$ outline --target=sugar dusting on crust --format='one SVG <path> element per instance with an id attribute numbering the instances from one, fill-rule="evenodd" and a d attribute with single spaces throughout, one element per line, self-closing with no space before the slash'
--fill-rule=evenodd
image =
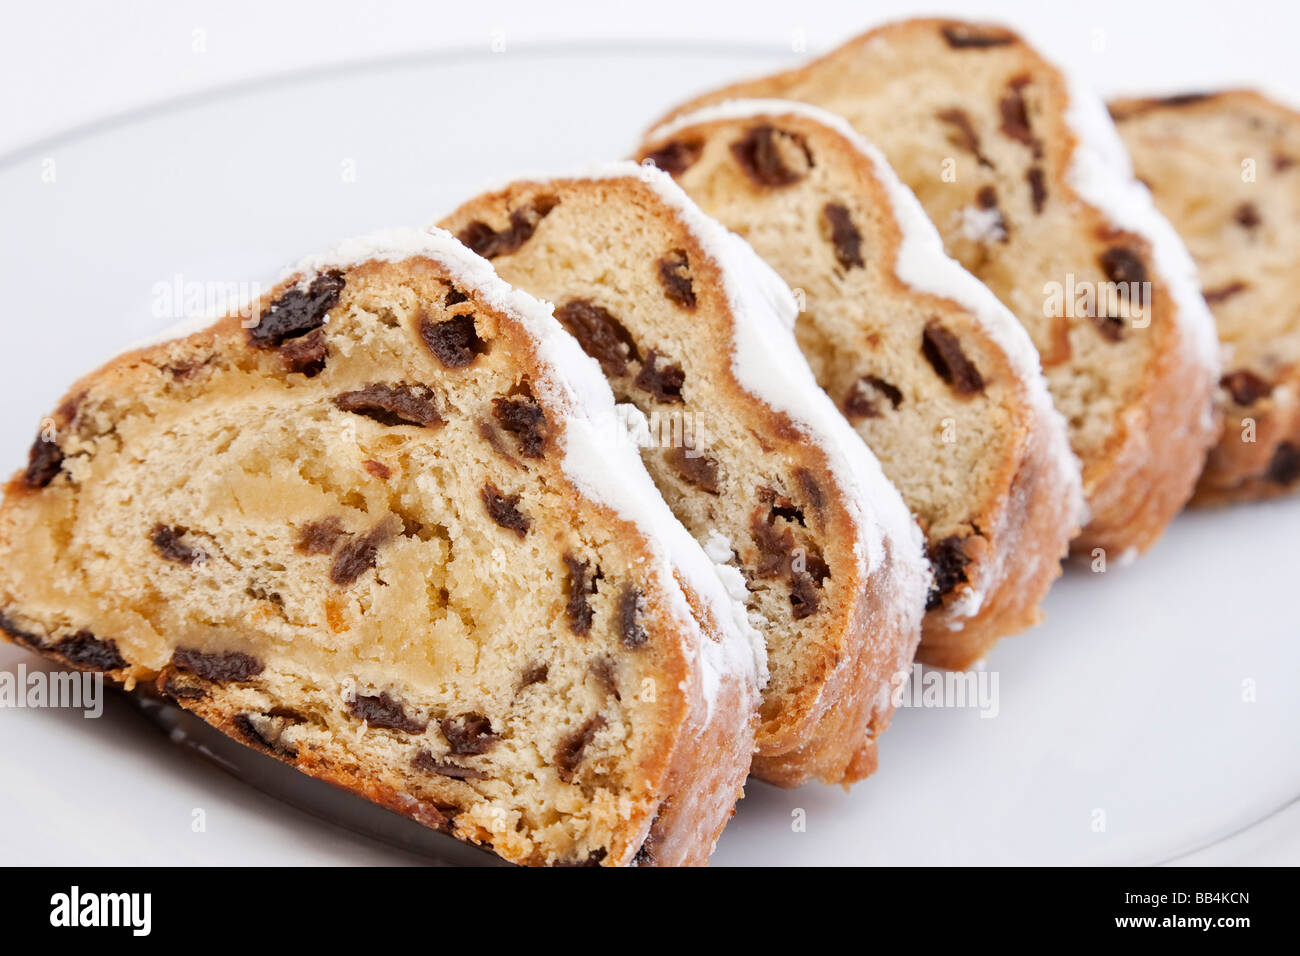
<path id="1" fill-rule="evenodd" d="M 784 412 L 800 425 L 806 438 L 825 452 L 833 475 L 846 493 L 846 504 L 861 534 L 854 550 L 864 567 L 883 568 L 887 546 L 898 569 L 899 604 L 921 609 L 930 578 L 921 532 L 892 482 L 886 478 L 876 458 L 816 382 L 792 332 L 799 309 L 788 286 L 745 241 L 705 214 L 666 173 L 647 165 L 624 161 L 594 167 L 581 172 L 585 178 L 606 179 L 634 178 L 651 187 L 676 214 L 719 267 L 736 321 L 732 366 L 740 384 L 775 409 Z"/>
<path id="2" fill-rule="evenodd" d="M 913 192 L 900 180 L 881 151 L 839 115 L 810 104 L 776 99 L 732 99 L 677 117 L 647 134 L 647 142 L 665 139 L 691 126 L 763 116 L 795 116 L 817 123 L 838 135 L 871 163 L 875 178 L 887 191 L 901 236 L 895 267 L 896 278 L 913 289 L 952 301 L 968 311 L 1002 353 L 1023 383 L 1029 401 L 1043 425 L 1046 444 L 1060 482 L 1066 486 L 1065 509 L 1080 526 L 1087 519 L 1080 465 L 1069 444 L 1068 424 L 1053 404 L 1037 351 L 1025 328 L 993 293 L 945 251 L 941 237 Z M 963 589 L 946 605 L 953 630 L 960 629 L 962 618 L 974 618 L 982 608 L 987 592 L 999 582 L 1001 570 L 990 567 L 983 580 Z"/>
<path id="3" fill-rule="evenodd" d="M 745 607 L 731 592 L 723 570 L 714 564 L 671 512 L 654 486 L 633 446 L 615 440 L 611 425 L 617 418 L 613 395 L 598 366 L 553 317 L 551 306 L 502 281 L 487 261 L 466 248 L 448 232 L 432 227 L 388 230 L 340 242 L 323 254 L 304 259 L 283 275 L 281 282 L 298 277 L 300 284 L 328 268 L 347 268 L 368 261 L 397 262 L 413 258 L 428 258 L 443 267 L 454 281 L 471 288 L 487 305 L 514 318 L 535 341 L 547 375 L 534 385 L 549 402 L 565 410 L 564 472 L 584 494 L 614 510 L 641 529 L 660 564 L 653 572 L 672 601 L 672 610 L 694 642 L 710 717 L 723 680 L 733 675 L 749 686 L 754 702 L 767 677 L 765 642 L 749 623 Z M 700 600 L 705 602 L 721 639 L 716 642 L 704 634 L 674 574 L 679 572 Z M 206 320 L 189 320 L 159 341 L 203 329 Z"/>

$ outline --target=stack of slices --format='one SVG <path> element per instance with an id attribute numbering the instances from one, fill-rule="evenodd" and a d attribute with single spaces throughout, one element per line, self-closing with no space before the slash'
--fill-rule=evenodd
<path id="1" fill-rule="evenodd" d="M 1300 120 L 1248 93 L 1113 104 L 1144 179 L 1193 246 L 1230 360 L 1221 379 L 1213 324 L 1187 251 L 1138 183 L 1102 106 L 1005 28 L 923 19 L 878 29 L 801 69 L 710 93 L 672 112 L 626 161 L 565 177 L 522 179 L 470 199 L 434 226 L 355 239 L 294 267 L 252 311 L 194 323 L 121 355 L 74 385 L 43 426 L 0 506 L 0 631 L 35 652 L 173 702 L 248 746 L 517 863 L 535 865 L 692 865 L 705 863 L 750 774 L 779 785 L 856 782 L 877 769 L 877 742 L 913 660 L 962 669 L 1041 618 L 1040 605 L 1068 552 L 1125 559 L 1150 545 L 1199 485 L 1198 501 L 1270 496 L 1300 481 L 1299 316 L 1280 283 L 1300 248 Z M 1233 191 L 1207 185 L 1249 156 L 1259 176 Z M 1216 394 L 1232 413 L 1220 434 Z"/>

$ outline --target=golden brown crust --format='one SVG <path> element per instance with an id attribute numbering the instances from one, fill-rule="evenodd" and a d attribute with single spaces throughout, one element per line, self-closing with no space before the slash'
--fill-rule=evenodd
<path id="1" fill-rule="evenodd" d="M 1072 548 L 1078 554 L 1101 548 L 1114 555 L 1150 547 L 1190 496 L 1217 428 L 1212 410 L 1213 385 L 1194 347 L 1190 330 L 1179 320 L 1166 283 L 1153 272 L 1153 306 L 1150 326 L 1142 331 L 1152 341 L 1136 389 L 1131 390 L 1114 420 L 1115 426 L 1100 445 L 1082 457 L 1084 486 L 1091 518 Z M 674 108 L 658 123 L 727 99 L 768 97 L 802 99 L 801 86 L 824 71 L 844 70 L 841 78 L 871 77 L 872 42 L 931 42 L 946 30 L 997 38 L 995 43 L 965 47 L 973 55 L 1006 61 L 1007 75 L 1029 75 L 1044 88 L 1051 108 L 1035 121 L 1048 124 L 1045 135 L 1039 130 L 1051 195 L 1068 203 L 1080 234 L 1096 238 L 1088 242 L 1124 242 L 1139 250 L 1145 262 L 1150 262 L 1151 248 L 1137 237 L 1118 231 L 1105 214 L 1080 198 L 1066 175 L 1078 140 L 1066 117 L 1070 96 L 1063 76 L 1017 35 L 999 26 L 938 19 L 917 19 L 887 25 L 857 37 L 826 56 L 797 69 L 713 91 Z M 920 184 L 908 178 L 906 166 L 872 130 L 856 124 L 869 140 L 874 137 L 908 184 L 925 196 Z M 973 268 L 978 277 L 998 288 L 986 269 Z M 1050 372 L 1054 357 L 1044 355 L 1044 367 Z M 833 103 L 810 100 L 833 109 Z"/>

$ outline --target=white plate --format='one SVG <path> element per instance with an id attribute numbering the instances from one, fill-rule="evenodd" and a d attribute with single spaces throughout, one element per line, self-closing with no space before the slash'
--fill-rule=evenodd
<path id="1" fill-rule="evenodd" d="M 789 792 L 754 784 L 719 846 L 715 863 L 1149 863 L 1189 856 L 1195 862 L 1300 861 L 1300 819 L 1287 807 L 1300 792 L 1300 629 L 1295 605 L 1300 500 L 1181 516 L 1155 550 L 1131 567 L 1069 573 L 1048 598 L 1048 624 L 999 646 L 986 665 L 998 677 L 998 713 L 987 719 L 974 709 L 904 709 L 882 740 L 880 773 L 849 791 L 815 785 Z M 159 284 L 267 282 L 286 263 L 344 236 L 387 225 L 426 223 L 486 183 L 522 172 L 559 171 L 624 154 L 659 111 L 699 88 L 781 66 L 790 55 L 758 49 L 620 46 L 425 57 L 237 89 L 110 122 L 0 158 L 5 347 L 0 353 L 0 448 L 16 468 L 38 423 L 75 375 L 171 320 L 155 312 Z M 176 748 L 128 708 L 116 706 L 99 722 L 56 711 L 0 710 L 0 859 L 35 863 L 305 863 L 411 861 L 424 858 L 331 826 L 265 796 Z M 11 671 L 31 656 L 6 646 L 0 667 Z M 205 831 L 193 829 L 194 809 L 204 810 Z"/>

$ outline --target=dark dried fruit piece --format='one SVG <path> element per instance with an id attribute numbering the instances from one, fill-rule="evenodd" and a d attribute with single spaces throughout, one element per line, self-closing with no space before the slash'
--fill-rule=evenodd
<path id="1" fill-rule="evenodd" d="M 1028 114 L 1028 108 L 1023 93 L 1024 89 L 1031 81 L 1027 75 L 1021 75 L 1012 79 L 999 103 L 1001 118 L 1000 128 L 1004 135 L 1030 148 L 1035 157 L 1042 156 L 1042 143 L 1033 133 Z"/>
<path id="2" fill-rule="evenodd" d="M 1247 407 L 1271 394 L 1273 387 L 1269 382 L 1250 370 L 1242 369 L 1223 375 L 1219 384 L 1228 391 L 1237 405 Z"/>
<path id="3" fill-rule="evenodd" d="M 703 142 L 696 140 L 679 140 L 670 142 L 659 148 L 646 154 L 644 158 L 663 171 L 675 177 L 681 174 L 698 160 L 703 150 Z"/>
<path id="4" fill-rule="evenodd" d="M 1207 305 L 1216 305 L 1246 290 L 1248 286 L 1244 281 L 1234 281 L 1223 286 L 1202 292 Z"/>
<path id="5" fill-rule="evenodd" d="M 308 523 L 301 528 L 296 546 L 298 551 L 305 554 L 331 554 L 339 538 L 346 534 L 338 517 L 330 516 L 319 521 Z"/>
<path id="6" fill-rule="evenodd" d="M 1149 277 L 1144 263 L 1140 256 L 1129 248 L 1118 246 L 1107 249 L 1099 258 L 1099 262 L 1108 280 L 1116 284 L 1119 294 L 1138 306 L 1144 305 L 1146 300 L 1146 285 Z M 1136 296 L 1132 295 L 1134 289 L 1138 290 Z"/>
<path id="7" fill-rule="evenodd" d="M 446 368 L 457 369 L 467 367 L 479 356 L 487 351 L 486 343 L 478 336 L 473 314 L 465 313 L 438 323 L 422 312 L 418 321 L 418 333 L 425 345 Z"/>
<path id="8" fill-rule="evenodd" d="M 635 380 L 637 386 L 650 394 L 659 402 L 669 404 L 677 404 L 683 401 L 681 390 L 684 383 L 684 372 L 679 365 L 665 362 L 661 368 L 658 364 L 658 353 L 651 348 Z"/>
<path id="9" fill-rule="evenodd" d="M 1300 481 L 1300 446 L 1290 442 L 1282 442 L 1278 445 L 1265 474 L 1267 479 L 1278 484 L 1287 485 Z"/>
<path id="10" fill-rule="evenodd" d="M 817 590 L 817 586 L 812 577 L 807 573 L 796 572 L 792 575 L 790 597 L 793 619 L 798 620 L 804 619 L 815 613 L 820 607 L 820 600 Z"/>
<path id="11" fill-rule="evenodd" d="M 860 377 L 849 390 L 843 404 L 845 415 L 851 419 L 878 418 L 882 416 L 881 399 L 888 401 L 892 409 L 898 409 L 903 399 L 901 390 L 878 376 L 868 374 Z"/>
<path id="12" fill-rule="evenodd" d="M 297 749 L 263 733 L 254 723 L 253 716 L 247 713 L 238 713 L 232 719 L 232 724 L 239 734 L 249 743 L 290 759 L 295 759 L 298 755 Z"/>
<path id="13" fill-rule="evenodd" d="M 658 275 L 667 297 L 675 303 L 689 310 L 693 310 L 697 305 L 688 257 L 684 251 L 675 250 L 666 256 L 658 260 Z"/>
<path id="14" fill-rule="evenodd" d="M 24 482 L 29 489 L 40 489 L 46 487 L 61 470 L 64 457 L 62 450 L 56 442 L 47 440 L 44 435 L 39 435 L 30 449 L 27 468 L 24 473 Z"/>
<path id="15" fill-rule="evenodd" d="M 458 304 L 469 301 L 468 295 L 455 287 L 450 287 L 444 299 L 444 306 L 450 308 Z"/>
<path id="16" fill-rule="evenodd" d="M 527 458 L 541 458 L 546 443 L 549 424 L 543 411 L 530 394 L 517 398 L 498 398 L 493 400 L 493 413 L 503 428 L 514 436 L 521 453 Z"/>
<path id="17" fill-rule="evenodd" d="M 521 540 L 525 537 L 531 525 L 531 520 L 518 509 L 520 494 L 505 495 L 494 483 L 489 481 L 482 488 L 481 497 L 488 514 L 495 523 L 502 527 L 515 532 Z"/>
<path id="18" fill-rule="evenodd" d="M 391 477 L 392 471 L 388 466 L 381 462 L 371 459 L 365 459 L 362 463 L 363 468 L 371 475 L 380 480 L 387 480 Z"/>
<path id="19" fill-rule="evenodd" d="M 936 118 L 950 126 L 952 130 L 948 140 L 951 144 L 965 149 L 975 156 L 981 166 L 992 169 L 994 165 L 982 152 L 980 139 L 974 128 L 969 116 L 965 110 L 955 107 L 942 110 L 936 114 Z"/>
<path id="20" fill-rule="evenodd" d="M 566 783 L 572 782 L 576 770 L 583 760 L 585 750 L 591 743 L 598 732 L 606 726 L 606 720 L 598 715 L 587 720 L 578 731 L 564 738 L 558 746 L 555 755 L 555 763 L 561 780 Z"/>
<path id="21" fill-rule="evenodd" d="M 586 299 L 573 299 L 556 309 L 555 316 L 578 341 L 586 354 L 597 360 L 606 376 L 617 377 L 626 374 L 628 360 L 640 361 L 640 355 L 632 335 L 608 310 Z"/>
<path id="22" fill-rule="evenodd" d="M 786 571 L 788 564 L 787 557 L 794 546 L 793 532 L 788 528 L 779 531 L 768 521 L 763 508 L 759 507 L 751 518 L 751 531 L 758 553 L 758 560 L 753 573 L 759 578 L 777 578 Z"/>
<path id="23" fill-rule="evenodd" d="M 706 493 L 716 495 L 720 493 L 719 471 L 717 461 L 698 452 L 682 447 L 677 447 L 668 450 L 665 455 L 665 461 L 673 470 L 681 480 Z"/>
<path id="24" fill-rule="evenodd" d="M 591 674 L 604 689 L 608 695 L 612 696 L 617 700 L 622 700 L 619 692 L 617 683 L 616 666 L 613 660 L 608 657 L 600 657 L 589 662 L 588 669 Z"/>
<path id="25" fill-rule="evenodd" d="M 280 346 L 279 352 L 283 366 L 288 372 L 302 374 L 309 378 L 314 377 L 324 370 L 328 353 L 327 340 L 323 329 L 317 329 L 300 338 L 290 339 Z"/>
<path id="26" fill-rule="evenodd" d="M 581 561 L 567 553 L 561 557 L 568 571 L 566 611 L 570 628 L 576 635 L 587 635 L 590 631 L 594 615 L 587 596 L 595 593 L 600 575 L 599 568 L 588 584 L 590 561 Z"/>
<path id="27" fill-rule="evenodd" d="M 796 477 L 805 495 L 816 513 L 820 516 L 824 507 L 824 497 L 821 485 L 808 469 L 800 467 L 796 471 Z"/>
<path id="28" fill-rule="evenodd" d="M 207 696 L 202 686 L 183 684 L 178 681 L 174 672 L 165 670 L 157 686 L 160 692 L 176 700 L 190 700 L 201 699 Z"/>
<path id="29" fill-rule="evenodd" d="M 984 49 L 1003 46 L 1014 43 L 1016 39 L 1010 32 L 997 29 L 980 28 L 964 23 L 951 23 L 943 25 L 940 32 L 949 46 L 954 49 Z"/>
<path id="30" fill-rule="evenodd" d="M 1026 178 L 1030 187 L 1032 207 L 1035 213 L 1041 213 L 1043 209 L 1048 195 L 1043 168 L 1036 166 L 1032 166 L 1027 170 Z"/>
<path id="31" fill-rule="evenodd" d="M 863 266 L 862 248 L 862 235 L 854 224 L 850 213 L 847 207 L 838 203 L 826 203 L 823 208 L 823 216 L 830 227 L 831 241 L 837 261 L 845 269 Z"/>
<path id="32" fill-rule="evenodd" d="M 1263 222 L 1257 207 L 1251 202 L 1242 202 L 1234 211 L 1233 218 L 1236 223 L 1247 230 L 1255 229 Z"/>
<path id="33" fill-rule="evenodd" d="M 422 749 L 416 755 L 412 762 L 412 766 L 416 769 L 424 772 L 458 780 L 484 780 L 489 778 L 488 774 L 480 770 L 437 759 L 431 752 Z"/>
<path id="34" fill-rule="evenodd" d="M 521 688 L 547 681 L 549 674 L 549 666 L 546 664 L 538 664 L 530 667 L 524 671 L 520 679 L 519 686 Z"/>
<path id="35" fill-rule="evenodd" d="M 371 727 L 391 729 L 410 734 L 423 733 L 427 726 L 426 722 L 416 720 L 407 715 L 402 704 L 384 691 L 377 695 L 355 695 L 348 702 L 350 712 L 357 718 L 364 721 Z"/>
<path id="36" fill-rule="evenodd" d="M 452 754 L 459 756 L 471 756 L 485 754 L 500 740 L 498 733 L 494 732 L 488 718 L 478 713 L 469 712 L 444 719 L 440 722 L 441 733 L 448 742 Z"/>
<path id="37" fill-rule="evenodd" d="M 976 199 L 979 206 L 982 210 L 995 212 L 994 229 L 998 241 L 1006 243 L 1009 239 L 1009 232 L 1005 217 L 1000 208 L 995 187 L 991 185 L 986 185 L 977 192 Z"/>
<path id="38" fill-rule="evenodd" d="M 170 526 L 160 523 L 154 526 L 151 532 L 151 540 L 155 548 L 165 559 L 179 564 L 190 565 L 207 560 L 208 554 L 201 549 L 185 543 L 182 539 L 187 533 L 187 529 L 183 527 Z"/>
<path id="39" fill-rule="evenodd" d="M 363 416 L 389 427 L 407 426 L 430 427 L 444 423 L 436 407 L 434 392 L 425 386 L 402 383 L 396 384 L 375 384 L 334 396 L 333 404 L 342 411 Z"/>
<path id="40" fill-rule="evenodd" d="M 306 288 L 291 288 L 270 304 L 268 308 L 259 318 L 258 324 L 248 330 L 250 344 L 262 348 L 277 348 L 287 340 L 305 335 L 323 325 L 327 314 L 338 302 L 346 281 L 341 272 L 331 271 L 314 278 Z"/>
<path id="41" fill-rule="evenodd" d="M 239 651 L 208 653 L 191 648 L 177 647 L 173 652 L 170 663 L 177 670 L 194 674 L 206 680 L 219 683 L 246 681 L 262 672 L 264 667 L 261 661 L 250 655 Z"/>
<path id="42" fill-rule="evenodd" d="M 1122 316 L 1108 315 L 1099 315 L 1094 313 L 1088 316 L 1094 325 L 1104 338 L 1113 343 L 1122 341 L 1124 331 L 1126 327 L 1125 321 Z"/>
<path id="43" fill-rule="evenodd" d="M 934 577 L 927 599 L 926 610 L 932 610 L 941 606 L 944 597 L 958 586 L 969 581 L 965 570 L 971 559 L 964 552 L 964 537 L 957 535 L 951 535 L 928 545 L 927 554 L 933 569 Z"/>
<path id="44" fill-rule="evenodd" d="M 648 636 L 638 619 L 641 597 L 640 590 L 630 585 L 624 588 L 618 601 L 618 613 L 620 640 L 625 647 L 636 648 L 645 644 Z"/>
<path id="45" fill-rule="evenodd" d="M 498 232 L 479 219 L 472 222 L 458 234 L 457 238 L 474 252 L 488 259 L 515 251 L 532 237 L 538 225 L 558 204 L 558 200 L 548 196 L 541 196 L 534 199 L 531 204 L 515 209 L 510 213 L 509 224 Z"/>
<path id="46" fill-rule="evenodd" d="M 760 124 L 747 131 L 744 136 L 730 146 L 732 154 L 745 173 L 758 185 L 766 187 L 784 187 L 800 181 L 814 164 L 811 153 L 804 139 L 797 134 L 779 130 L 769 124 Z"/>
<path id="47" fill-rule="evenodd" d="M 926 325 L 923 334 L 922 349 L 924 356 L 939 377 L 949 385 L 956 394 L 966 397 L 981 393 L 986 385 L 977 367 L 966 356 L 957 338 L 938 319 L 931 319 Z"/>
<path id="48" fill-rule="evenodd" d="M 363 573 L 376 566 L 379 549 L 390 540 L 394 533 L 392 524 L 385 520 L 365 534 L 350 540 L 339 550 L 331 567 L 330 578 L 335 585 L 346 586 L 353 584 Z"/>
<path id="49" fill-rule="evenodd" d="M 120 653 L 114 639 L 102 639 L 85 630 L 81 630 L 73 634 L 63 638 L 53 645 L 53 650 L 75 666 L 101 671 L 119 670 L 126 667 L 127 663 Z"/>

